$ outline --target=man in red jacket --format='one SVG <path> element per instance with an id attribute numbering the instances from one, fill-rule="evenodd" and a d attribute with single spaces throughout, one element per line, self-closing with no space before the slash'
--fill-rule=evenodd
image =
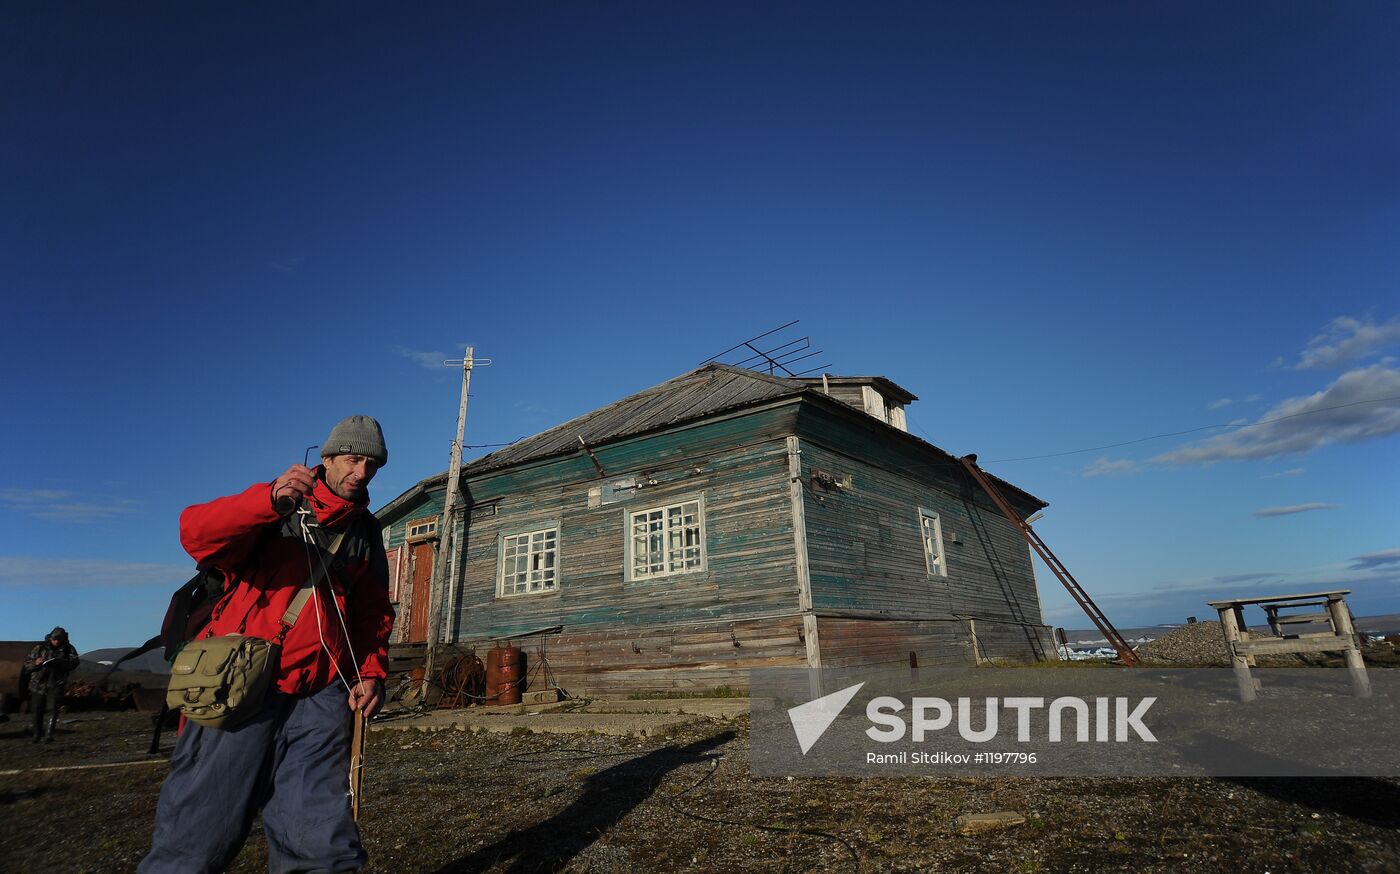
<path id="1" fill-rule="evenodd" d="M 201 638 L 235 633 L 281 641 L 277 671 L 262 712 L 232 729 L 215 729 L 189 723 L 181 733 L 159 801 L 153 847 L 138 869 L 143 873 L 224 871 L 237 855 L 261 809 L 272 871 L 354 871 L 367 862 L 351 812 L 348 773 L 352 711 L 372 716 L 383 703 L 388 639 L 393 621 L 386 559 L 377 521 L 368 511 L 368 484 L 388 459 L 382 431 L 374 418 L 353 415 L 337 424 L 321 447 L 323 464 L 312 470 L 298 463 L 273 481 L 256 484 L 240 493 L 185 509 L 180 520 L 182 545 L 198 563 L 219 568 L 229 582 Z M 290 628 L 282 626 L 282 617 L 319 562 L 326 544 L 342 530 L 346 534 L 328 571 Z"/>

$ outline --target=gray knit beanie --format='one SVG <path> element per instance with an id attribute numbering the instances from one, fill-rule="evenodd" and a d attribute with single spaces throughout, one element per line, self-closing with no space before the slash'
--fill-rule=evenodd
<path id="1" fill-rule="evenodd" d="M 387 451 L 381 427 L 374 417 L 355 415 L 346 418 L 334 426 L 329 435 L 320 447 L 320 454 L 324 458 L 345 454 L 362 455 L 375 460 L 381 468 L 387 463 Z"/>

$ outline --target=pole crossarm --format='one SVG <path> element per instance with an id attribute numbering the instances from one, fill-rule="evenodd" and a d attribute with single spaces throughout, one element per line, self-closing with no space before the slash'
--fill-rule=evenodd
<path id="1" fill-rule="evenodd" d="M 1025 520 L 1018 515 L 998 489 L 977 465 L 975 455 L 969 455 L 959 459 L 968 472 L 987 494 L 1006 518 L 1013 523 L 1022 536 L 1056 576 L 1099 631 L 1114 649 L 1125 665 L 1134 667 L 1139 661 L 1137 655 L 1089 595 Z"/>

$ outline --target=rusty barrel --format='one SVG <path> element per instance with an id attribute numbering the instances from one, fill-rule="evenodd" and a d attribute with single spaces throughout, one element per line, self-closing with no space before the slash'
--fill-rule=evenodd
<path id="1" fill-rule="evenodd" d="M 486 696 L 488 704 L 502 705 L 517 704 L 521 701 L 523 669 L 523 654 L 519 648 L 499 645 L 488 651 L 486 665 Z"/>

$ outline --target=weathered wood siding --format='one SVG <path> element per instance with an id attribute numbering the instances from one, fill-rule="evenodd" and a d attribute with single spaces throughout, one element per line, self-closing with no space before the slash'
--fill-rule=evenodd
<path id="1" fill-rule="evenodd" d="M 1049 628 L 1043 626 L 970 619 L 950 620 L 892 620 L 843 618 L 820 616 L 817 621 L 821 643 L 823 667 L 855 667 L 894 668 L 910 665 L 912 653 L 917 667 L 970 666 L 994 661 L 1029 662 L 1042 660 L 1055 652 Z"/>
<path id="2" fill-rule="evenodd" d="M 1029 548 L 1015 527 L 978 494 L 972 492 L 960 467 L 898 442 L 871 440 L 863 424 L 816 412 L 803 415 L 799 425 L 813 608 L 819 616 L 882 619 L 933 620 L 976 619 L 1034 629 L 1022 633 L 1033 641 L 1043 639 L 1044 628 Z M 947 576 L 928 574 L 920 525 L 920 508 L 936 512 L 941 520 Z M 830 473 L 844 487 L 824 489 L 810 485 L 812 470 Z M 1010 639 L 996 638 L 998 648 L 1008 648 Z M 822 638 L 823 664 L 827 663 L 827 641 Z"/>
<path id="3" fill-rule="evenodd" d="M 827 668 L 857 667 L 888 668 L 908 665 L 910 652 L 916 653 L 918 667 L 974 665 L 973 650 L 965 621 L 953 620 L 897 621 L 839 618 L 819 616 L 817 622 L 821 649 L 822 667 Z"/>
<path id="4" fill-rule="evenodd" d="M 554 684 L 575 696 L 611 695 L 679 691 L 747 690 L 750 669 L 806 664 L 800 617 L 792 616 L 665 626 L 644 625 L 534 636 L 512 642 L 524 651 L 528 681 L 525 692 L 546 688 L 545 661 Z M 458 648 L 474 648 L 483 661 L 494 642 L 488 637 L 459 641 Z"/>
<path id="5" fill-rule="evenodd" d="M 623 630 L 794 615 L 798 601 L 784 434 L 792 428 L 795 403 L 593 449 L 609 476 L 601 477 L 585 452 L 469 481 L 469 499 L 474 508 L 492 507 L 490 514 L 474 513 L 466 535 L 463 564 L 457 577 L 455 639 L 464 642 L 488 641 L 559 625 L 569 634 Z M 698 498 L 704 503 L 705 569 L 700 572 L 629 581 L 624 568 L 629 512 Z M 558 525 L 558 590 L 548 593 L 498 597 L 497 592 L 501 537 Z M 590 508 L 589 489 L 635 475 L 644 486 L 621 493 L 617 502 Z"/>
<path id="6" fill-rule="evenodd" d="M 1058 659 L 1051 628 L 1044 625 L 1013 623 L 974 619 L 975 627 L 974 633 L 979 661 L 1000 661 L 1023 662 Z"/>

